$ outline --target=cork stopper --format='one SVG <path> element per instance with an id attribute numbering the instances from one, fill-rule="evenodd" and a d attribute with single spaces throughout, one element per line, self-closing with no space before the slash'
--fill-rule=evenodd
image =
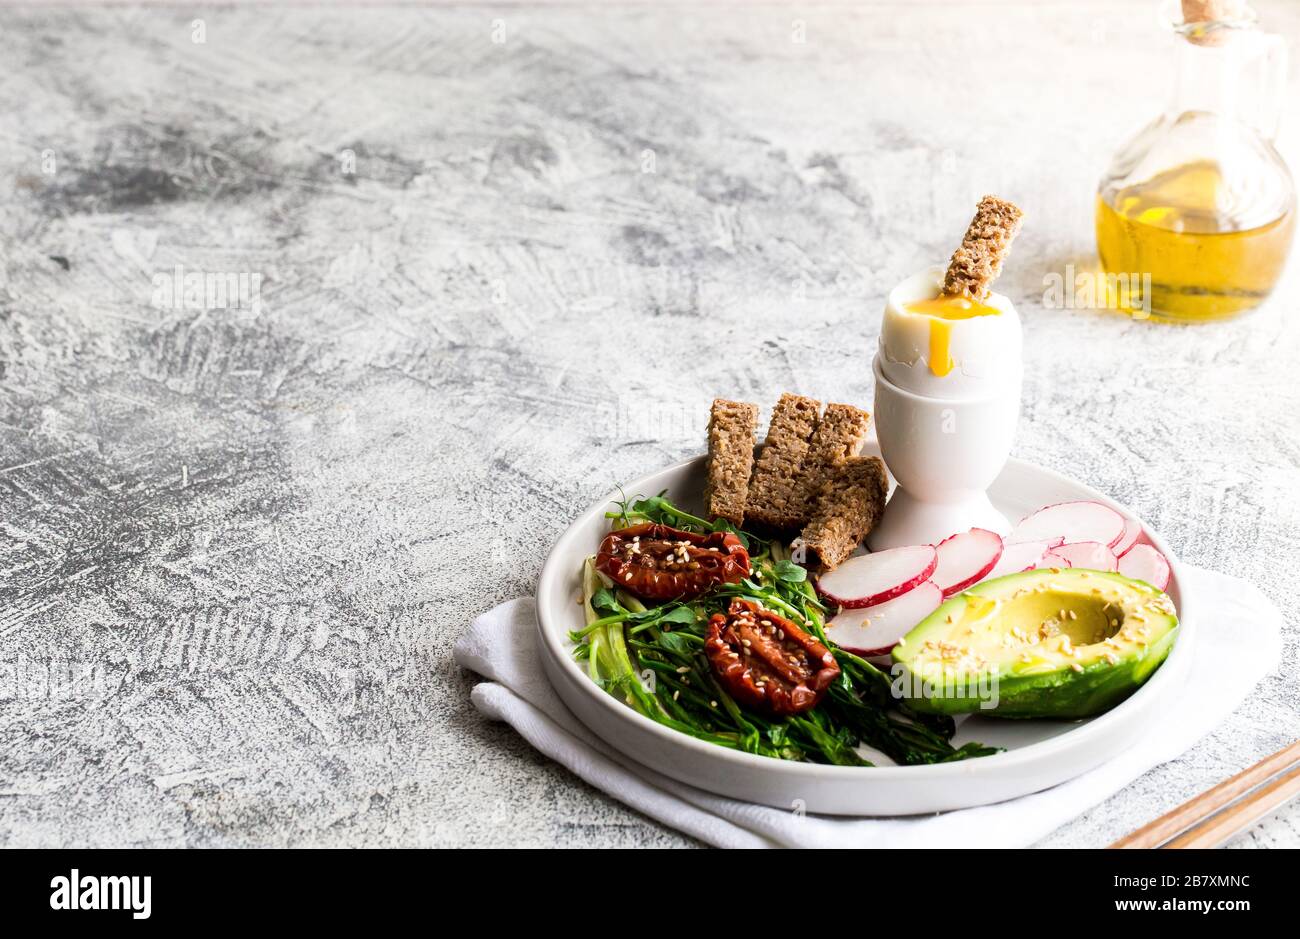
<path id="1" fill-rule="evenodd" d="M 960 245 L 952 256 L 944 278 L 943 293 L 949 296 L 962 296 L 980 302 L 986 297 L 993 282 L 1000 274 L 1003 262 L 1021 225 L 1023 213 L 1017 206 L 996 196 L 986 195 L 981 201 Z"/>
<path id="2" fill-rule="evenodd" d="M 1219 46 L 1229 41 L 1232 36 L 1231 31 L 1221 28 L 1216 24 L 1253 19 L 1253 12 L 1245 0 L 1181 0 L 1183 19 L 1182 27 L 1188 40 L 1198 45 L 1209 46 Z"/>

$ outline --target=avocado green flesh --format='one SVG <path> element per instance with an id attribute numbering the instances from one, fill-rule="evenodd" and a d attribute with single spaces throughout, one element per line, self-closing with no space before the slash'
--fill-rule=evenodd
<path id="1" fill-rule="evenodd" d="M 943 714 L 977 713 L 1007 718 L 1080 718 L 1106 711 L 1135 691 L 1167 656 L 1176 638 L 1178 622 L 1171 599 L 1152 585 L 1111 572 L 1045 569 L 1018 573 L 982 583 L 951 598 L 909 632 L 893 651 L 894 661 L 905 667 L 897 686 L 915 711 Z"/>

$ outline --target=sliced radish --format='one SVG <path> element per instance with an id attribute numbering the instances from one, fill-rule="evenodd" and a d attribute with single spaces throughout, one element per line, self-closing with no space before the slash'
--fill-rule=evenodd
<path id="1" fill-rule="evenodd" d="M 961 591 L 980 580 L 994 568 L 1003 552 L 1003 540 L 998 534 L 984 529 L 974 528 L 966 532 L 951 536 L 936 547 L 937 564 L 929 579 L 941 589 L 945 598 Z"/>
<path id="2" fill-rule="evenodd" d="M 1166 558 L 1152 546 L 1144 544 L 1134 546 L 1118 559 L 1118 572 L 1127 577 L 1144 581 L 1162 591 L 1167 588 L 1170 577 L 1170 566 Z"/>
<path id="3" fill-rule="evenodd" d="M 1062 537 L 1064 544 L 1091 541 L 1110 547 L 1118 543 L 1125 533 L 1126 520 L 1123 515 L 1110 507 L 1094 501 L 1073 501 L 1049 506 L 1027 516 L 1018 523 L 1006 541 L 1012 543 Z"/>
<path id="4" fill-rule="evenodd" d="M 1116 570 L 1117 558 L 1110 548 L 1096 542 L 1085 541 L 1066 544 L 1048 551 L 1049 557 L 1064 560 L 1067 567 L 1111 572 Z"/>
<path id="5" fill-rule="evenodd" d="M 1070 562 L 1065 558 L 1054 553 L 1055 549 L 1045 553 L 1038 563 L 1035 565 L 1034 569 L 1067 568 L 1071 567 Z"/>
<path id="6" fill-rule="evenodd" d="M 1025 542 L 1005 545 L 1001 555 L 995 566 L 983 579 L 987 580 L 1033 569 L 1040 563 L 1048 552 L 1059 545 L 1060 541 L 1052 540 Z"/>
<path id="7" fill-rule="evenodd" d="M 909 631 L 939 606 L 943 599 L 943 593 L 937 586 L 927 581 L 892 599 L 870 607 L 843 611 L 829 621 L 826 626 L 826 635 L 844 649 L 866 656 L 885 654 Z"/>
<path id="8" fill-rule="evenodd" d="M 1143 531 L 1142 523 L 1138 519 L 1125 514 L 1125 528 L 1120 540 L 1111 547 L 1116 556 L 1121 556 L 1129 550 L 1137 541 Z"/>
<path id="9" fill-rule="evenodd" d="M 868 607 L 904 594 L 927 580 L 934 571 L 937 563 L 937 554 L 934 547 L 926 545 L 895 548 L 849 558 L 838 567 L 818 578 L 816 587 L 821 594 L 841 607 L 853 609 Z"/>

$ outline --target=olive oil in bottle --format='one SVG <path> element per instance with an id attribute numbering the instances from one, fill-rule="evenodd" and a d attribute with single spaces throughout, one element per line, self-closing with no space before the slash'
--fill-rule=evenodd
<path id="1" fill-rule="evenodd" d="M 1223 198 L 1228 189 L 1218 164 L 1200 160 L 1162 172 L 1145 181 L 1099 193 L 1096 214 L 1097 242 L 1103 269 L 1150 276 L 1150 305 L 1155 315 L 1182 320 L 1208 320 L 1229 317 L 1259 304 L 1271 291 L 1285 265 L 1295 223 L 1295 203 L 1263 214 L 1242 212 L 1235 218 Z"/>

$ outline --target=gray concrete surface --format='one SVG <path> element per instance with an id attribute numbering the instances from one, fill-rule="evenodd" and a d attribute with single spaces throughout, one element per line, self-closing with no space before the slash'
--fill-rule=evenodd
<path id="1" fill-rule="evenodd" d="M 1296 266 L 1269 307 L 1239 322 L 1186 330 L 1133 322 L 1107 313 L 1043 308 L 1043 275 L 1091 257 L 1091 192 L 1113 149 L 1163 103 L 1167 77 L 1146 4 L 1017 2 L 843 6 L 652 6 L 0 9 L 6 52 L 0 93 L 0 845 L 679 845 L 687 840 L 601 796 L 474 713 L 449 648 L 471 617 L 533 587 L 546 549 L 576 511 L 620 481 L 701 450 L 707 402 L 715 393 L 771 403 L 782 389 L 870 405 L 869 359 L 885 286 L 949 251 L 982 192 L 1016 199 L 1029 217 L 1003 284 L 1026 320 L 1027 398 L 1017 454 L 1079 477 L 1137 508 L 1189 561 L 1247 576 L 1287 607 L 1300 554 L 1300 311 Z M 1216 734 L 1046 840 L 1050 846 L 1099 846 L 1299 735 L 1296 614 L 1289 609 L 1285 665 Z M 247 275 L 245 304 L 169 289 L 178 264 L 184 273 Z M 1238 843 L 1300 846 L 1300 814 L 1290 809 Z M 1275 29 L 1300 35 L 1300 9 L 1260 3 Z M 1296 114 L 1282 145 L 1296 165 Z"/>

